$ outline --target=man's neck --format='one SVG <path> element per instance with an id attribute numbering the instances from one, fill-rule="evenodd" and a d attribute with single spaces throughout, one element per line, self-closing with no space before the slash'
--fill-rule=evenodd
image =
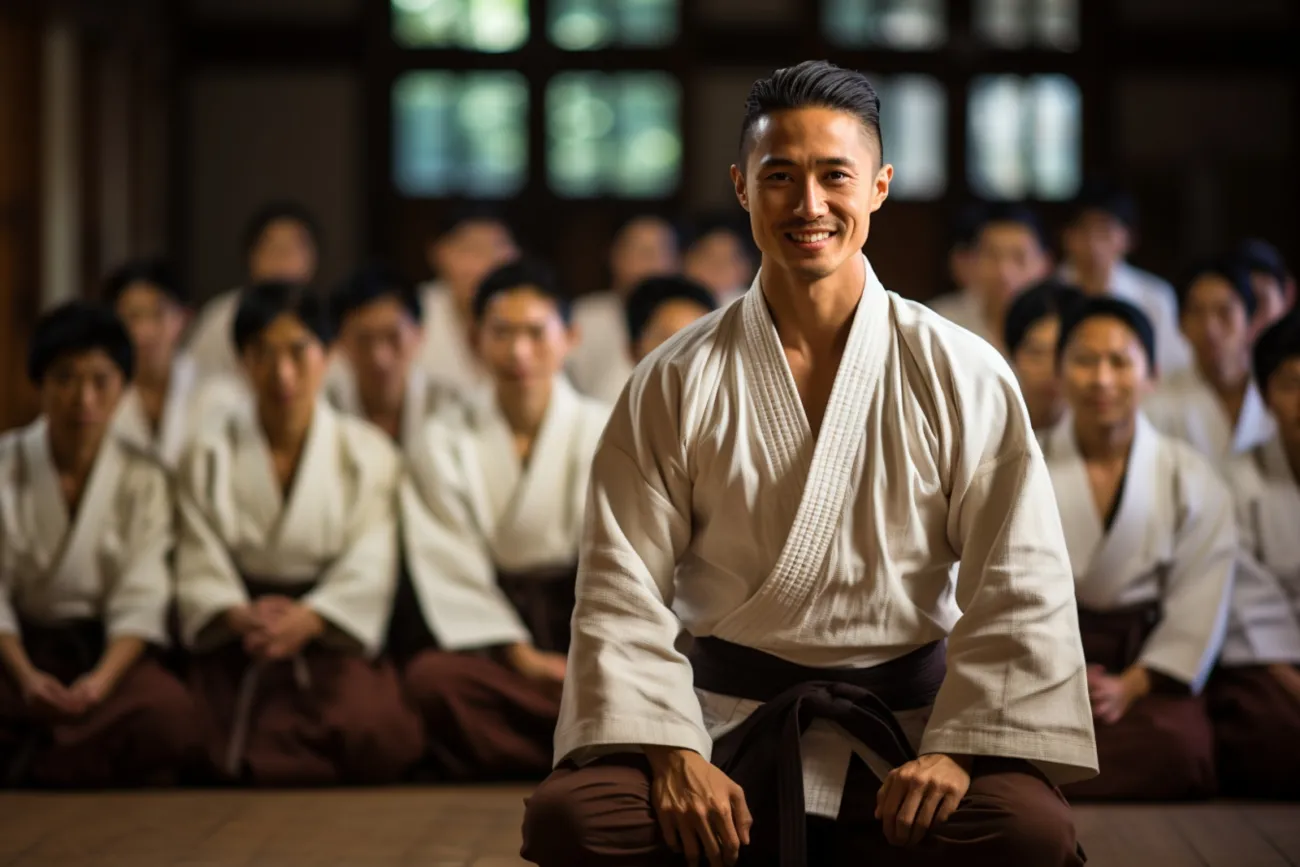
<path id="1" fill-rule="evenodd" d="M 93 466 L 101 446 L 106 429 L 101 429 L 92 434 L 73 437 L 59 434 L 52 426 L 47 433 L 51 457 L 56 469 L 60 474 L 77 478 L 85 478 Z"/>
<path id="2" fill-rule="evenodd" d="M 404 406 L 407 391 L 405 381 L 401 385 L 383 389 L 358 389 L 358 393 L 363 415 L 370 421 L 382 427 L 387 423 L 400 419 Z"/>
<path id="3" fill-rule="evenodd" d="M 1121 461 L 1127 458 L 1135 436 L 1136 426 L 1136 417 L 1132 417 L 1119 424 L 1111 425 L 1079 424 L 1076 414 L 1075 436 L 1078 449 L 1086 462 L 1102 462 Z"/>
<path id="4" fill-rule="evenodd" d="M 1227 366 L 1219 366 L 1198 364 L 1199 373 L 1224 405 L 1240 407 L 1250 380 L 1249 360 L 1243 359 L 1238 363 Z"/>
<path id="5" fill-rule="evenodd" d="M 1096 268 L 1088 268 L 1075 266 L 1075 281 L 1085 294 L 1091 296 L 1104 296 L 1110 294 L 1114 275 L 1118 262 Z"/>
<path id="6" fill-rule="evenodd" d="M 783 345 L 790 347 L 805 347 L 817 350 L 813 354 L 822 354 L 842 348 L 841 340 L 846 333 L 862 295 L 865 281 L 865 266 L 861 257 L 853 257 L 834 273 L 814 282 L 809 282 L 789 272 L 774 268 L 764 271 L 761 287 Z"/>
<path id="7" fill-rule="evenodd" d="M 161 369 L 155 370 L 142 367 L 136 370 L 132 383 L 135 387 L 141 391 L 157 395 L 165 395 L 169 386 L 172 370 L 171 365 L 165 365 Z"/>
<path id="8" fill-rule="evenodd" d="M 280 416 L 272 416 L 263 412 L 260 416 L 263 432 L 272 451 L 279 453 L 296 453 L 304 444 L 311 422 L 312 416 L 311 412 L 290 412 Z"/>
<path id="9" fill-rule="evenodd" d="M 548 380 L 546 386 L 520 391 L 510 391 L 498 390 L 498 407 L 512 433 L 518 437 L 531 437 L 536 435 L 543 421 L 552 396 L 553 386 Z"/>

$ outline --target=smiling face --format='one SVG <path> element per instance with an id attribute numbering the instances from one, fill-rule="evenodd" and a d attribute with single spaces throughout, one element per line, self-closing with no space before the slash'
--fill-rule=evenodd
<path id="1" fill-rule="evenodd" d="M 740 204 L 749 212 L 755 240 L 763 255 L 764 269 L 784 271 L 805 284 L 829 277 L 858 256 L 868 236 L 870 215 L 884 203 L 893 173 L 892 166 L 880 166 L 880 147 L 856 115 L 827 108 L 801 108 L 778 111 L 759 119 L 749 135 L 750 144 L 743 168 L 735 165 L 730 170 Z"/>
<path id="2" fill-rule="evenodd" d="M 1136 414 L 1140 403 L 1150 392 L 1152 385 L 1150 369 L 1143 344 L 1136 333 L 1123 321 L 1112 316 L 1093 316 L 1077 326 L 1071 334 L 1063 356 L 1063 368 L 1066 397 L 1078 423 L 1110 428 L 1129 423 Z"/>

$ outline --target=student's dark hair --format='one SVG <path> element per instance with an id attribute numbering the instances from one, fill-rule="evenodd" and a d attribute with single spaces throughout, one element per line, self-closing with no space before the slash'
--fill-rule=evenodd
<path id="1" fill-rule="evenodd" d="M 635 287 L 628 297 L 625 308 L 625 316 L 630 339 L 634 344 L 639 340 L 658 309 L 664 304 L 675 301 L 685 301 L 693 303 L 710 312 L 718 308 L 717 300 L 709 290 L 695 281 L 682 276 L 659 276 L 645 279 Z"/>
<path id="2" fill-rule="evenodd" d="M 464 225 L 478 222 L 500 224 L 513 236 L 513 229 L 498 206 L 487 202 L 467 201 L 449 207 L 437 224 L 438 238 L 452 233 Z"/>
<path id="3" fill-rule="evenodd" d="M 1260 388 L 1267 390 L 1269 381 L 1278 368 L 1285 362 L 1294 358 L 1300 358 L 1300 309 L 1293 309 L 1280 319 L 1264 330 L 1257 340 L 1253 349 L 1253 364 L 1256 380 Z"/>
<path id="4" fill-rule="evenodd" d="M 135 283 L 145 283 L 153 287 L 166 296 L 178 306 L 188 307 L 190 303 L 188 294 L 180 281 L 175 269 L 169 261 L 161 258 L 144 258 L 127 261 L 116 268 L 104 279 L 103 300 L 110 305 L 115 305 L 128 287 Z"/>
<path id="5" fill-rule="evenodd" d="M 1157 371 L 1155 333 L 1149 318 L 1139 308 L 1128 302 L 1114 297 L 1087 297 L 1063 311 L 1056 353 L 1059 362 L 1073 334 L 1083 323 L 1094 318 L 1107 317 L 1118 319 L 1130 329 L 1137 337 L 1143 349 L 1150 369 L 1153 374 Z"/>
<path id="6" fill-rule="evenodd" d="M 263 205 L 248 219 L 243 235 L 243 246 L 245 258 L 249 257 L 268 228 L 277 221 L 286 220 L 298 223 L 307 231 L 315 248 L 319 251 L 321 247 L 321 232 L 319 224 L 309 210 L 299 203 L 291 201 L 277 201 Z"/>
<path id="7" fill-rule="evenodd" d="M 1285 284 L 1289 276 L 1289 271 L 1283 256 L 1275 246 L 1261 239 L 1247 239 L 1239 244 L 1233 253 L 1251 273 L 1267 273 L 1281 284 Z"/>
<path id="8" fill-rule="evenodd" d="M 836 66 L 826 61 L 805 61 L 795 66 L 778 69 L 768 77 L 757 80 L 752 86 L 747 97 L 740 138 L 740 165 L 744 167 L 752 142 L 753 127 L 763 118 L 779 111 L 803 108 L 825 108 L 853 114 L 868 132 L 883 157 L 883 147 L 880 128 L 880 101 L 876 91 L 863 73 Z"/>
<path id="9" fill-rule="evenodd" d="M 680 248 L 687 233 L 679 218 L 671 214 L 649 209 L 643 209 L 634 213 L 617 223 L 612 238 L 617 241 L 632 225 L 643 222 L 653 222 L 661 224 L 668 229 L 674 244 Z"/>
<path id="10" fill-rule="evenodd" d="M 333 320 L 327 295 L 307 286 L 288 282 L 270 281 L 253 285 L 241 292 L 238 308 L 232 326 L 232 338 L 237 351 L 241 353 L 251 344 L 281 315 L 290 315 L 297 319 L 324 344 L 328 345 L 334 338 Z"/>
<path id="11" fill-rule="evenodd" d="M 708 212 L 697 214 L 691 219 L 686 233 L 685 246 L 689 247 L 709 236 L 721 232 L 729 233 L 738 239 L 746 254 L 753 259 L 757 259 L 757 249 L 754 243 L 752 230 L 746 214 L 742 211 L 738 213 L 726 212 Z"/>
<path id="12" fill-rule="evenodd" d="M 1195 263 L 1184 273 L 1176 288 L 1176 292 L 1180 315 L 1186 311 L 1190 291 L 1193 284 L 1204 277 L 1218 277 L 1226 282 L 1243 303 L 1248 318 L 1254 314 L 1257 306 L 1257 300 L 1250 278 L 1250 269 L 1237 257 L 1224 256 Z"/>
<path id="13" fill-rule="evenodd" d="M 984 221 L 984 216 L 988 208 L 988 203 L 978 200 L 971 200 L 960 206 L 953 215 L 951 223 L 951 247 L 958 249 L 968 249 L 974 245 Z"/>
<path id="14" fill-rule="evenodd" d="M 531 257 L 522 257 L 498 267 L 484 278 L 476 292 L 473 303 L 473 313 L 476 321 L 482 320 L 490 303 L 499 295 L 522 288 L 530 288 L 549 298 L 554 304 L 561 319 L 568 326 L 571 321 L 571 307 L 569 299 L 560 292 L 553 270 L 542 261 Z"/>
<path id="15" fill-rule="evenodd" d="M 397 302 L 412 320 L 418 323 L 422 318 L 422 305 L 417 289 L 399 270 L 387 263 L 375 261 L 362 265 L 336 288 L 332 299 L 333 329 L 337 334 L 349 316 L 361 308 L 378 301 L 389 299 Z"/>
<path id="16" fill-rule="evenodd" d="M 1007 310 L 1004 326 L 1004 340 L 1009 353 L 1014 354 L 1022 344 L 1030 330 L 1041 321 L 1054 317 L 1063 318 L 1066 311 L 1083 301 L 1085 295 L 1079 288 L 1055 278 L 1048 278 L 1030 287 L 1018 295 Z"/>
<path id="17" fill-rule="evenodd" d="M 1042 222 L 1036 212 L 1028 205 L 1011 202 L 1000 202 L 987 205 L 983 210 L 975 236 L 977 239 L 984 229 L 993 224 L 1011 224 L 1018 225 L 1030 231 L 1037 241 L 1041 249 L 1045 251 L 1050 249 L 1050 242 Z"/>
<path id="18" fill-rule="evenodd" d="M 1130 193 L 1107 179 L 1099 178 L 1091 178 L 1085 182 L 1079 193 L 1071 203 L 1069 211 L 1069 223 L 1077 222 L 1087 212 L 1100 211 L 1113 217 L 1130 229 L 1136 228 L 1138 217 L 1138 210 L 1136 201 Z"/>
<path id="19" fill-rule="evenodd" d="M 51 309 L 40 316 L 33 330 L 27 360 L 26 372 L 30 382 L 39 386 L 51 368 L 61 357 L 97 350 L 103 351 L 119 369 L 126 380 L 130 381 L 134 372 L 134 351 L 129 335 L 121 321 L 107 305 L 83 300 L 73 300 Z"/>

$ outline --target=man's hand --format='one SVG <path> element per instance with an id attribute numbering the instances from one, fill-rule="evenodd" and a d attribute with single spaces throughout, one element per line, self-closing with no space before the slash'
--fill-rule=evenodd
<path id="1" fill-rule="evenodd" d="M 922 840 L 930 828 L 947 820 L 965 797 L 970 785 L 970 759 L 966 757 L 956 758 L 941 754 L 927 754 L 894 769 L 885 779 L 878 793 L 875 817 L 881 821 L 884 834 L 888 842 L 896 846 L 914 846 Z"/>
<path id="2" fill-rule="evenodd" d="M 1150 679 L 1145 669 L 1139 666 L 1134 666 L 1117 676 L 1106 674 L 1101 666 L 1090 666 L 1088 672 L 1089 692 L 1094 718 L 1104 724 L 1114 724 L 1121 720 L 1134 702 L 1150 691 Z"/>
<path id="3" fill-rule="evenodd" d="M 256 633 L 248 637 L 257 651 L 256 655 L 271 661 L 285 660 L 297 655 L 308 643 L 323 634 L 325 630 L 325 622 L 312 608 L 290 600 L 287 605 L 281 605 L 265 614 L 260 638 Z"/>
<path id="4" fill-rule="evenodd" d="M 645 750 L 653 771 L 651 798 L 665 841 L 673 851 L 684 855 L 691 867 L 701 864 L 699 855 L 704 854 L 710 867 L 734 865 L 738 859 L 741 845 L 749 845 L 752 821 L 742 789 L 719 769 L 693 750 L 648 745 Z"/>
<path id="5" fill-rule="evenodd" d="M 1293 665 L 1286 663 L 1276 663 L 1268 666 L 1269 672 L 1282 686 L 1295 701 L 1300 702 L 1300 671 Z"/>
<path id="6" fill-rule="evenodd" d="M 567 659 L 565 655 L 552 652 L 541 651 L 526 643 L 517 643 L 509 647 L 506 652 L 506 658 L 511 667 L 544 691 L 558 699 L 562 693 L 563 683 L 567 669 Z"/>
<path id="7" fill-rule="evenodd" d="M 53 676 L 33 668 L 22 680 L 20 685 L 25 703 L 39 714 L 45 716 L 64 717 L 77 716 L 80 712 L 77 701 L 66 686 Z"/>
<path id="8" fill-rule="evenodd" d="M 227 609 L 224 614 L 225 626 L 238 636 L 245 636 L 261 627 L 261 621 L 253 605 L 241 605 Z"/>
<path id="9" fill-rule="evenodd" d="M 86 713 L 103 702 L 113 690 L 115 684 L 110 677 L 100 670 L 96 669 L 81 676 L 69 687 L 68 692 L 70 697 L 77 708 L 76 713 L 80 715 Z"/>

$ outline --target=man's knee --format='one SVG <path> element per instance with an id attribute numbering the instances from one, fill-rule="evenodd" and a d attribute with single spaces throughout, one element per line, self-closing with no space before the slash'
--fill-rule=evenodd
<path id="1" fill-rule="evenodd" d="M 982 774 L 973 780 L 968 802 L 970 808 L 967 814 L 962 843 L 977 843 L 981 853 L 965 863 L 984 865 L 1007 864 L 1048 867 L 1077 867 L 1082 864 L 1078 854 L 1076 831 L 1069 806 L 1041 775 L 1026 763 L 1020 762 L 993 773 Z"/>
<path id="2" fill-rule="evenodd" d="M 523 826 L 522 857 L 542 867 L 569 867 L 573 865 L 624 864 L 629 857 L 645 856 L 651 859 L 660 848 L 657 829 L 649 801 L 649 772 L 640 756 L 613 757 L 580 769 L 567 762 L 550 775 L 527 800 Z"/>

